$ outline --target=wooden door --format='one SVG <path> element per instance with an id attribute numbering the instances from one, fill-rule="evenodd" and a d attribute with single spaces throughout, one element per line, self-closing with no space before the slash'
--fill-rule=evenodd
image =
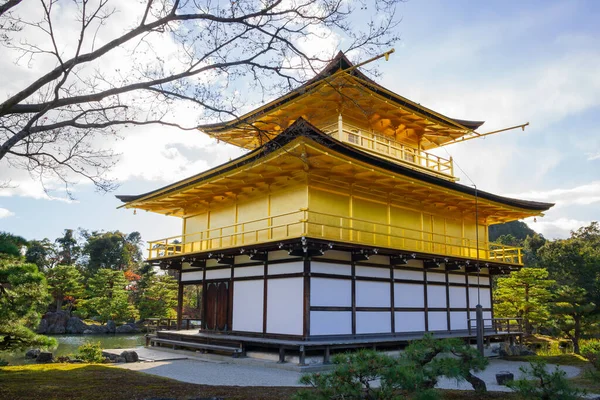
<path id="1" fill-rule="evenodd" d="M 217 329 L 221 331 L 227 330 L 228 310 L 228 296 L 229 298 L 228 289 L 228 284 L 225 282 L 223 282 L 218 285 L 217 296 L 216 324 Z"/>
<path id="2" fill-rule="evenodd" d="M 227 331 L 229 327 L 227 326 L 228 316 L 228 307 L 229 291 L 228 282 L 222 282 L 218 283 L 208 283 L 206 294 L 205 325 L 207 330 Z"/>
<path id="3" fill-rule="evenodd" d="M 217 284 L 213 283 L 209 283 L 207 287 L 206 304 L 206 314 L 204 317 L 206 325 L 206 329 L 213 330 L 215 329 L 216 321 L 217 292 Z"/>

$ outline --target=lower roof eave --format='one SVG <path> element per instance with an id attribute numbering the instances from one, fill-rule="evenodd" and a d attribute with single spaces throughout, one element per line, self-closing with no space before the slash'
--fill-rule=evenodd
<path id="1" fill-rule="evenodd" d="M 152 264 L 161 264 L 167 269 L 181 269 L 181 263 L 199 260 L 215 259 L 222 256 L 250 255 L 259 252 L 269 252 L 282 250 L 293 251 L 304 249 L 302 254 L 291 255 L 296 258 L 311 257 L 322 257 L 327 258 L 326 254 L 327 250 L 334 250 L 350 252 L 366 252 L 371 255 L 394 256 L 403 256 L 411 259 L 444 263 L 453 263 L 465 265 L 474 271 L 466 272 L 476 272 L 477 265 L 481 268 L 488 268 L 491 275 L 508 273 L 522 268 L 523 264 L 465 257 L 459 257 L 434 253 L 420 252 L 409 250 L 340 242 L 306 237 L 300 237 L 272 242 L 205 251 L 158 257 L 146 260 Z M 369 264 L 368 260 L 356 263 Z M 429 268 L 434 272 L 438 268 Z M 321 256 L 319 252 L 325 252 Z"/>

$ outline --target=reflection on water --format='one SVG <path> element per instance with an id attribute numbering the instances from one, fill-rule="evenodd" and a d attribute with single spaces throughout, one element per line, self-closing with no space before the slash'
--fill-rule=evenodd
<path id="1" fill-rule="evenodd" d="M 52 350 L 55 357 L 72 354 L 77 352 L 78 347 L 86 343 L 95 343 L 99 342 L 101 347 L 105 349 L 130 348 L 143 346 L 145 342 L 144 334 L 102 334 L 100 335 L 56 335 L 50 336 L 58 340 L 58 347 Z M 18 353 L 0 353 L 0 358 L 9 361 L 10 365 L 14 365 L 31 363 L 31 360 L 26 360 L 24 356 L 26 352 Z"/>

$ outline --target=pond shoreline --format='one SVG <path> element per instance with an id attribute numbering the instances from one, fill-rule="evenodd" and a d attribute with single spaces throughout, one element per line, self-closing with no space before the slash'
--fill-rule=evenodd
<path id="1" fill-rule="evenodd" d="M 88 343 L 100 343 L 101 348 L 119 349 L 121 348 L 125 349 L 129 348 L 142 347 L 145 345 L 145 333 L 126 334 L 122 333 L 105 333 L 103 334 L 72 334 L 48 335 L 58 340 L 58 347 L 48 350 L 53 353 L 55 357 L 64 356 L 76 353 L 79 346 Z M 15 352 L 4 354 L 0 357 L 9 362 L 9 365 L 22 365 L 35 363 L 35 360 L 27 360 L 25 357 L 26 350 L 21 352 Z"/>

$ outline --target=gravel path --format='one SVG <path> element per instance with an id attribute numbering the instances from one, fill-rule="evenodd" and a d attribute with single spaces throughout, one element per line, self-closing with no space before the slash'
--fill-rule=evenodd
<path id="1" fill-rule="evenodd" d="M 125 364 L 119 364 L 118 367 L 174 379 L 190 383 L 223 386 L 299 386 L 298 381 L 302 373 L 298 372 L 260 366 L 242 365 L 231 362 L 221 362 L 194 360 L 189 359 Z M 486 382 L 489 391 L 511 391 L 506 386 L 496 385 L 495 374 L 502 371 L 511 371 L 517 379 L 521 377 L 519 367 L 529 364 L 525 362 L 509 361 L 497 359 L 491 359 L 489 365 L 486 370 L 475 374 Z M 470 384 L 466 382 L 459 382 L 449 379 L 441 379 L 436 387 L 444 389 L 451 389 L 472 390 Z M 560 368 L 565 371 L 568 377 L 576 377 L 580 372 L 579 368 L 571 366 L 561 366 Z M 548 365 L 549 370 L 554 370 L 555 365 Z"/>
<path id="2" fill-rule="evenodd" d="M 505 386 L 497 385 L 495 375 L 500 372 L 504 371 L 508 371 L 514 374 L 515 379 L 519 379 L 523 376 L 519 369 L 522 366 L 528 366 L 529 362 L 509 361 L 498 359 L 490 359 L 490 362 L 487 368 L 483 371 L 473 374 L 485 381 L 488 391 L 503 391 L 510 392 L 511 390 Z M 443 378 L 439 380 L 437 387 L 444 389 L 449 389 L 472 390 L 472 386 L 467 382 L 457 382 L 454 380 Z M 559 368 L 566 372 L 568 379 L 577 376 L 580 372 L 579 368 L 572 366 L 560 366 Z M 552 371 L 555 369 L 556 365 L 549 364 L 547 367 L 548 371 Z"/>
<path id="3" fill-rule="evenodd" d="M 220 363 L 192 360 L 175 360 L 144 363 L 118 364 L 119 367 L 174 379 L 190 383 L 221 386 L 299 386 L 298 381 L 302 374 L 298 372 L 278 369 L 229 363 Z"/>

